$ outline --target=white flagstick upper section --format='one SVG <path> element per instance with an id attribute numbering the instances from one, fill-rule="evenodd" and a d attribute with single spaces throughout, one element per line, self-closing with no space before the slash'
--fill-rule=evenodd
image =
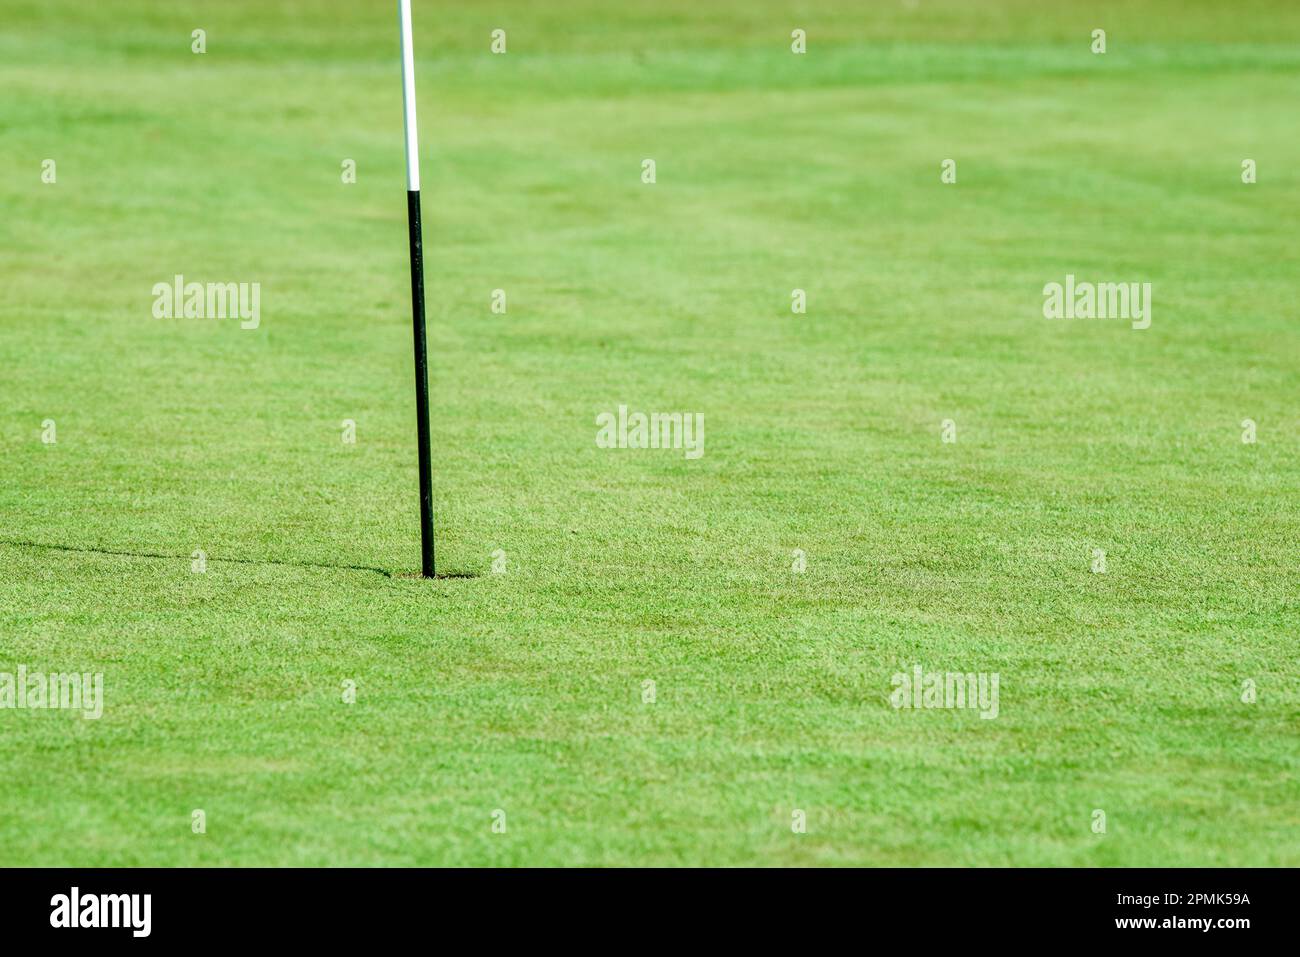
<path id="1" fill-rule="evenodd" d="M 406 154 L 406 174 L 408 191 L 420 190 L 417 124 L 410 0 L 398 0 L 402 56 L 404 122 Z"/>

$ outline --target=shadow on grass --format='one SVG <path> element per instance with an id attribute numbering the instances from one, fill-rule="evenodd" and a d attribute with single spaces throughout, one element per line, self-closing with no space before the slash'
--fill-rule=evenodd
<path id="1" fill-rule="evenodd" d="M 82 547 L 20 540 L 0 539 L 0 545 L 133 558 L 189 561 L 192 556 L 139 551 L 116 550 L 96 547 Z M 207 556 L 207 561 L 253 565 L 273 565 L 310 568 L 363 571 L 376 573 L 388 578 L 409 576 L 396 576 L 389 570 L 373 566 L 353 564 L 323 563 L 316 562 Z M 436 576 L 439 578 L 477 577 L 472 574 L 452 574 Z"/>
<path id="2" fill-rule="evenodd" d="M 434 580 L 448 580 L 471 579 L 480 577 L 480 573 L 476 572 L 445 572 L 443 573 L 437 573 L 433 576 Z M 411 572 L 407 573 L 398 573 L 389 577 L 393 577 L 406 580 L 424 580 L 424 576 L 418 572 Z"/>

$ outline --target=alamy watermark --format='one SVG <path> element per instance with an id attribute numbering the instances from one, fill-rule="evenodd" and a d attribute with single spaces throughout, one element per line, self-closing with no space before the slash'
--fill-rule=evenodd
<path id="1" fill-rule="evenodd" d="M 1151 324 L 1151 283 L 1125 282 L 1076 282 L 1074 274 L 1066 274 L 1065 283 L 1049 282 L 1043 288 L 1043 316 L 1049 319 L 1119 319 L 1130 320 L 1132 329 L 1147 329 Z"/>
<path id="2" fill-rule="evenodd" d="M 154 299 L 152 313 L 155 318 L 241 319 L 240 328 L 247 330 L 257 329 L 260 324 L 260 282 L 214 283 L 185 282 L 182 274 L 176 274 L 171 282 L 158 282 L 151 288 Z"/>
<path id="3" fill-rule="evenodd" d="M 890 703 L 896 709 L 965 709 L 978 710 L 982 719 L 995 719 L 999 712 L 999 673 L 974 673 L 927 671 L 919 664 L 915 664 L 911 672 L 896 672 L 890 680 L 895 689 L 890 696 Z"/>
<path id="4" fill-rule="evenodd" d="M 619 405 L 617 413 L 601 412 L 596 417 L 596 446 L 606 449 L 682 449 L 686 459 L 698 459 L 704 454 L 704 413 L 695 412 L 654 413 L 628 412 L 627 405 Z"/>
<path id="5" fill-rule="evenodd" d="M 45 673 L 38 671 L 28 671 L 26 665 L 19 665 L 16 673 L 0 672 L 0 709 L 45 709 L 80 710 L 84 719 L 99 719 L 103 712 L 103 673 Z"/>
<path id="6" fill-rule="evenodd" d="M 151 894 L 128 893 L 114 894 L 83 893 L 78 886 L 72 886 L 68 894 L 57 894 L 50 898 L 51 911 L 49 923 L 52 928 L 121 928 L 130 929 L 134 938 L 148 937 L 151 932 Z"/>

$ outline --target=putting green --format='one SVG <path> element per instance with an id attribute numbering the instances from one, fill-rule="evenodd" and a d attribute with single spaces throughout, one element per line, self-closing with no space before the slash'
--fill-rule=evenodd
<path id="1" fill-rule="evenodd" d="M 808 2 L 415 3 L 439 561 L 447 579 L 420 581 L 397 22 L 390 4 L 106 1 L 78 6 L 2 3 L 0 88 L 0 672 L 102 674 L 104 713 L 0 706 L 0 865 L 478 864 L 1300 865 L 1297 807 L 1298 459 L 1295 211 L 1300 207 L 1300 7 L 1279 3 Z M 1122 318 L 1045 319 L 1043 287 L 1076 282 L 1150 284 L 1148 328 Z M 703 452 L 598 443 L 598 416 L 703 415 Z M 915 670 L 975 676 L 974 699 L 997 675 L 997 713 L 890 695 Z M 258 323 L 184 316 L 187 282 L 258 284 Z M 181 312 L 156 318 L 154 288 L 180 276 Z"/>

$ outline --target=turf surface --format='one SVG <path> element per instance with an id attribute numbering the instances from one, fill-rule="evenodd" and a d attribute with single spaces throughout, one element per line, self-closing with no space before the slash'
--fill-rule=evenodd
<path id="1" fill-rule="evenodd" d="M 0 2 L 0 669 L 103 672 L 106 703 L 99 721 L 59 711 L 0 710 L 0 864 L 642 864 L 1300 865 L 1297 371 L 1300 7 L 1279 3 L 808 2 L 416 3 L 440 568 L 461 577 L 419 581 L 400 90 L 392 3 Z M 705 413 L 705 455 L 597 448 L 595 416 L 618 408 Z M 1153 283 L 1152 324 L 1043 318 L 1041 289 L 1065 278 Z M 892 674 L 913 667 L 1000 675 L 1000 714 L 891 708 Z M 186 279 L 261 283 L 261 324 L 152 317 L 153 284 Z M 488 52 L 493 28 L 507 30 L 507 54 Z M 807 30 L 808 54 L 790 53 L 793 28 Z M 1107 53 L 1090 53 L 1092 29 L 1107 29 Z M 792 289 L 807 290 L 807 314 L 791 313 Z M 1258 162 L 1258 183 L 1241 183 L 1242 159 Z M 191 53 L 192 29 L 207 30 L 207 53 Z"/>

